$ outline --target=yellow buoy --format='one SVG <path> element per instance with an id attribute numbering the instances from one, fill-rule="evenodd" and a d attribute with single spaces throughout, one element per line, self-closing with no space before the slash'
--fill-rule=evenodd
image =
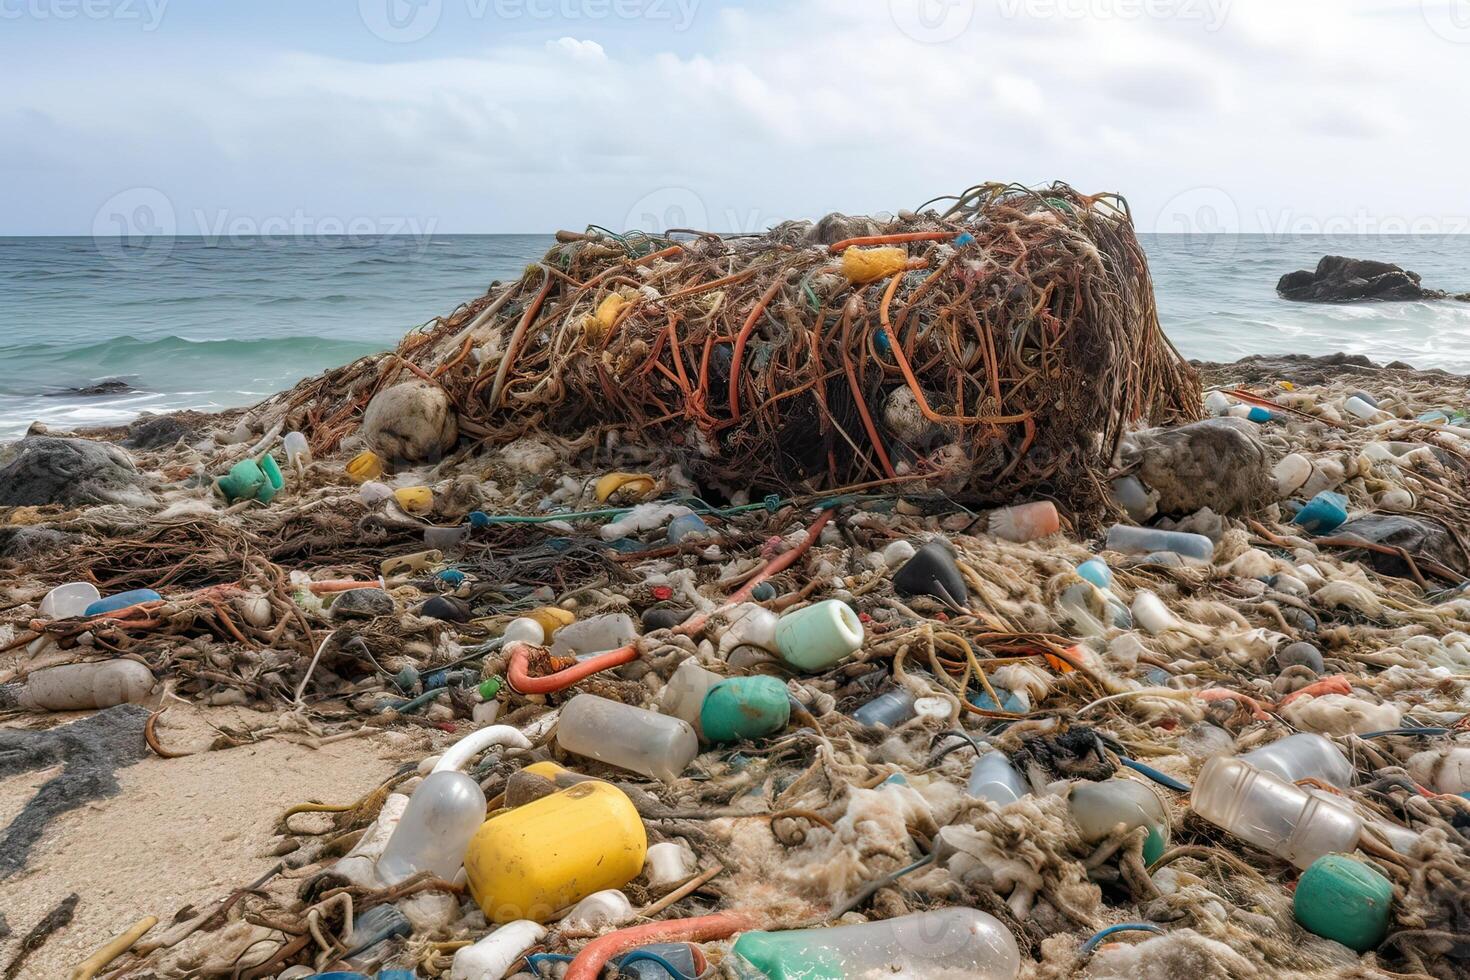
<path id="1" fill-rule="evenodd" d="M 421 515 L 429 513 L 433 507 L 433 493 L 429 487 L 418 486 L 416 487 L 400 488 L 393 491 L 394 498 L 402 509 L 412 515 Z"/>

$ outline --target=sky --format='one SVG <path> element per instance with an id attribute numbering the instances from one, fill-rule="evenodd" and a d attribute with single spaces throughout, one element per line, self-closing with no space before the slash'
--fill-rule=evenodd
<path id="1" fill-rule="evenodd" d="M 748 232 L 830 211 L 892 213 L 985 181 L 1068 182 L 1084 192 L 1121 192 L 1142 232 L 1439 233 L 1470 231 L 1470 201 L 1462 178 L 1469 149 L 1470 0 L 512 0 L 0 0 L 0 235 L 442 233 L 540 233 L 589 226 Z"/>

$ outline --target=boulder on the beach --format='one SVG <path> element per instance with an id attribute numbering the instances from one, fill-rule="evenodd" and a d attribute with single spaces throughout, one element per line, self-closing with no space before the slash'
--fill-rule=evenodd
<path id="1" fill-rule="evenodd" d="M 1432 558 L 1458 574 L 1470 573 L 1470 567 L 1456 537 L 1438 522 L 1397 514 L 1369 514 L 1344 523 L 1331 534 L 1335 538 L 1354 538 L 1373 544 L 1402 549 L 1410 554 Z M 1343 551 L 1341 557 L 1367 563 L 1381 574 L 1403 578 L 1410 578 L 1412 573 L 1407 563 L 1398 555 L 1368 549 Z"/>
<path id="2" fill-rule="evenodd" d="M 366 409 L 359 433 L 371 447 L 390 460 L 412 463 L 436 460 L 455 445 L 458 437 L 457 417 L 449 399 L 442 389 L 421 380 L 417 379 L 395 385 L 375 395 Z"/>
<path id="3" fill-rule="evenodd" d="M 0 448 L 0 506 L 38 506 L 56 504 L 67 506 L 137 502 L 145 498 L 144 479 L 126 452 L 114 446 L 85 440 L 44 436 L 30 436 Z"/>
<path id="4" fill-rule="evenodd" d="M 171 446 L 182 440 L 193 440 L 197 434 L 195 430 L 171 415 L 146 416 L 129 425 L 126 436 L 122 439 L 121 444 L 132 449 L 156 449 Z"/>
<path id="5" fill-rule="evenodd" d="M 1314 271 L 1302 270 L 1286 274 L 1278 282 L 1277 291 L 1283 298 L 1296 301 L 1332 303 L 1371 301 L 1408 301 L 1446 298 L 1446 292 L 1422 287 L 1420 275 L 1390 263 L 1329 255 L 1322 258 Z"/>
<path id="6" fill-rule="evenodd" d="M 1119 462 L 1159 496 L 1157 510 L 1163 514 L 1184 515 L 1207 508 L 1218 514 L 1236 514 L 1267 504 L 1272 492 L 1272 456 L 1257 436 L 1255 424 L 1236 418 L 1213 418 L 1176 427 L 1150 429 L 1129 434 L 1123 441 Z"/>

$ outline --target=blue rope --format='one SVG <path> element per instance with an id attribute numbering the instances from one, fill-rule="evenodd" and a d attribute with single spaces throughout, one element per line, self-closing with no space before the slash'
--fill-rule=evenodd
<path id="1" fill-rule="evenodd" d="M 1090 955 L 1103 940 L 1112 935 L 1123 932 L 1138 931 L 1162 935 L 1166 931 L 1153 923 L 1124 923 L 1108 927 L 1100 931 L 1084 942 L 1079 951 L 1082 956 Z"/>
<path id="2" fill-rule="evenodd" d="M 1191 786 L 1153 768 L 1130 758 L 1120 756 L 1120 761 L 1127 767 L 1172 790 L 1187 793 L 1192 792 Z"/>

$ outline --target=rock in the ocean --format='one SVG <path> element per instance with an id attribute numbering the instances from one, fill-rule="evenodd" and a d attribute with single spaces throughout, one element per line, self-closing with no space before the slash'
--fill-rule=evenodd
<path id="1" fill-rule="evenodd" d="M 126 452 L 114 446 L 84 440 L 41 436 L 31 436 L 0 448 L 0 506 L 80 505 L 139 502 L 147 499 L 143 478 Z"/>
<path id="2" fill-rule="evenodd" d="M 1157 506 L 1159 513 L 1181 515 L 1208 508 L 1218 514 L 1235 514 L 1267 504 L 1273 488 L 1271 455 L 1259 439 L 1255 424 L 1236 418 L 1214 418 L 1177 427 L 1151 429 L 1129 434 L 1123 441 L 1120 462 L 1159 496 Z"/>
<path id="3" fill-rule="evenodd" d="M 417 379 L 395 385 L 375 395 L 365 411 L 360 433 L 371 447 L 390 460 L 414 463 L 436 460 L 455 445 L 458 437 L 457 418 L 447 395 L 438 387 Z"/>
<path id="4" fill-rule="evenodd" d="M 1302 270 L 1285 275 L 1278 282 L 1277 291 L 1283 298 L 1297 301 L 1334 303 L 1368 301 L 1408 301 L 1447 298 L 1444 291 L 1423 288 L 1418 274 L 1389 263 L 1328 255 L 1320 260 L 1315 271 Z"/>
<path id="5" fill-rule="evenodd" d="M 333 618 L 365 618 L 370 619 L 393 614 L 396 608 L 393 598 L 385 590 L 377 588 L 362 588 L 341 592 L 332 602 L 330 608 Z"/>

